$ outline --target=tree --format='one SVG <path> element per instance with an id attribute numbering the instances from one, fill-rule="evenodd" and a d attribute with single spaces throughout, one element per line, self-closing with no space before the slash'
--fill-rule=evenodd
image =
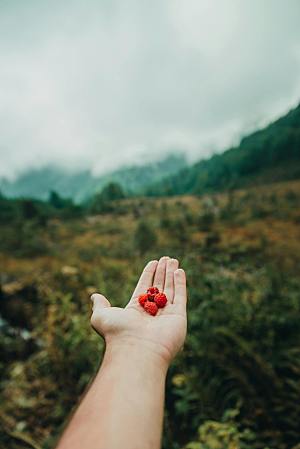
<path id="1" fill-rule="evenodd" d="M 121 186 L 117 183 L 113 183 L 113 182 L 106 185 L 100 193 L 95 194 L 91 200 L 90 205 L 90 212 L 95 213 L 112 212 L 114 209 L 111 204 L 111 202 L 125 198 L 124 192 Z"/>
<path id="2" fill-rule="evenodd" d="M 140 221 L 138 225 L 134 236 L 135 244 L 136 247 L 139 251 L 141 255 L 151 249 L 155 245 L 157 241 L 157 237 L 156 234 L 149 224 L 144 221 Z"/>
<path id="3" fill-rule="evenodd" d="M 125 198 L 125 195 L 123 190 L 121 186 L 117 183 L 111 182 L 104 187 L 101 193 L 101 196 L 104 202 L 117 200 Z"/>
<path id="4" fill-rule="evenodd" d="M 26 199 L 21 202 L 22 214 L 25 220 L 26 219 L 34 219 L 39 217 L 40 216 L 40 212 L 38 207 L 34 201 L 35 200 Z"/>
<path id="5" fill-rule="evenodd" d="M 53 206 L 54 208 L 59 209 L 63 208 L 65 205 L 65 200 L 56 192 L 52 190 L 50 193 L 49 198 L 49 204 Z"/>

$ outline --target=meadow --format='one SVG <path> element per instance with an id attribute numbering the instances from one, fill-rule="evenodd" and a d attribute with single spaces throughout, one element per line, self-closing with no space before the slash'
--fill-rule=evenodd
<path id="1" fill-rule="evenodd" d="M 112 201 L 108 210 L 68 216 L 45 217 L 35 213 L 25 203 L 23 216 L 0 222 L 0 307 L 1 319 L 0 446 L 6 449 L 52 449 L 68 417 L 94 375 L 101 361 L 103 343 L 90 326 L 91 305 L 88 297 L 95 291 L 101 291 L 115 305 L 126 305 L 145 261 L 167 255 L 178 258 L 187 274 L 189 295 L 188 312 L 188 335 L 184 349 L 172 364 L 168 374 L 163 449 L 300 449 L 300 282 L 299 273 L 300 251 L 300 181 L 291 181 L 212 195 L 125 199 Z"/>

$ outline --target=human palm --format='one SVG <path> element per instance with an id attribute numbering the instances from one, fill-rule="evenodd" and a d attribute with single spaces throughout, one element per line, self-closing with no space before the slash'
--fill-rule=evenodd
<path id="1" fill-rule="evenodd" d="M 93 307 L 93 313 L 91 319 L 91 323 L 95 330 L 105 338 L 106 342 L 121 345 L 125 342 L 137 343 L 148 348 L 169 361 L 174 357 L 183 344 L 186 333 L 186 282 L 184 270 L 178 268 L 178 260 L 163 256 L 159 261 L 152 261 L 147 264 L 143 271 L 132 296 L 125 308 L 111 307 L 110 303 L 103 295 L 97 294 L 92 295 Z M 139 295 L 144 293 L 152 284 L 167 295 L 168 303 L 164 308 L 159 310 L 157 316 L 151 316 L 139 305 L 138 300 Z"/>

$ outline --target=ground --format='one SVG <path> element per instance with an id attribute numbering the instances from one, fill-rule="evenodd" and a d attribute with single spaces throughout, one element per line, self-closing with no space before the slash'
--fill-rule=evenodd
<path id="1" fill-rule="evenodd" d="M 95 291 L 101 291 L 116 305 L 125 305 L 146 260 L 166 255 L 177 257 L 187 272 L 189 291 L 189 335 L 184 351 L 171 367 L 168 378 L 164 446 L 173 449 L 183 448 L 190 442 L 197 448 L 229 447 L 225 440 L 217 446 L 203 446 L 207 428 L 216 428 L 216 438 L 235 427 L 234 448 L 267 447 L 288 449 L 300 442 L 300 433 L 296 423 L 300 410 L 297 399 L 300 392 L 299 336 L 300 300 L 299 296 L 300 228 L 300 181 L 294 181 L 213 195 L 129 199 L 115 202 L 112 212 L 71 219 L 52 219 L 43 224 L 30 221 L 21 223 L 2 223 L 0 231 L 3 237 L 0 247 L 1 314 L 4 337 L 0 344 L 2 379 L 0 385 L 0 443 L 6 449 L 51 448 L 69 413 L 90 380 L 101 359 L 102 343 L 89 326 L 90 307 L 89 296 Z M 235 410 L 228 421 L 229 410 Z M 138 231 L 142 222 L 147 225 Z"/>

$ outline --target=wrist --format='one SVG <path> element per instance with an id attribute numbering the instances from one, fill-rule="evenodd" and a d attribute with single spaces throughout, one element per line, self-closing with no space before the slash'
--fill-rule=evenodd
<path id="1" fill-rule="evenodd" d="M 124 360 L 128 364 L 135 366 L 157 369 L 162 373 L 166 375 L 170 362 L 170 355 L 167 349 L 158 345 L 158 344 L 149 340 L 141 340 L 136 337 L 130 336 L 122 337 L 106 338 L 106 345 L 104 357 L 104 362 L 112 363 L 118 361 Z"/>

